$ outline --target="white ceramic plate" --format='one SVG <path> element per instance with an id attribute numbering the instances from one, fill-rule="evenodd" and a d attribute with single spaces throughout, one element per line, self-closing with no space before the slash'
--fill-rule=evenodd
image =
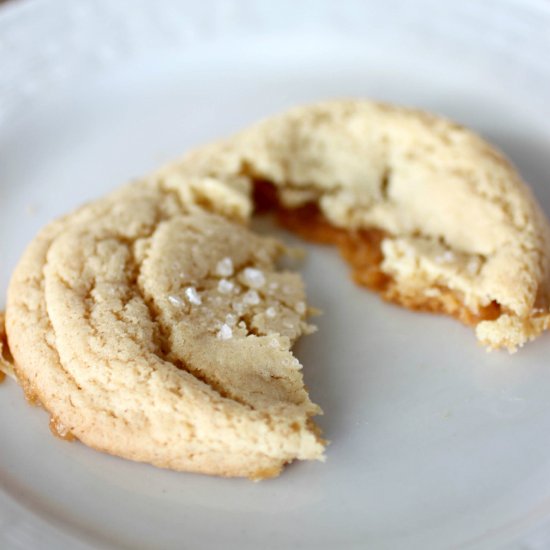
<path id="1" fill-rule="evenodd" d="M 331 442 L 326 463 L 295 463 L 278 479 L 257 483 L 169 472 L 100 454 L 79 444 L 59 441 L 50 435 L 45 412 L 28 406 L 15 382 L 0 385 L 0 548 L 78 549 L 82 548 L 331 549 L 549 548 L 550 544 L 550 334 L 542 337 L 516 355 L 487 353 L 476 344 L 472 331 L 449 319 L 413 313 L 389 305 L 348 283 L 345 267 L 334 251 L 311 247 L 303 270 L 311 302 L 327 312 L 319 321 L 320 332 L 300 342 L 298 351 L 313 398 L 326 410 L 320 422 Z M 20 0 L 0 7 L 0 212 L 2 305 L 10 273 L 25 245 L 45 222 L 73 207 L 161 164 L 193 145 L 234 131 L 260 117 L 298 103 L 330 97 L 367 96 L 423 107 L 449 116 L 478 130 L 509 154 L 550 214 L 550 61 L 550 7 L 543 1 L 296 2 L 208 1 Z"/>

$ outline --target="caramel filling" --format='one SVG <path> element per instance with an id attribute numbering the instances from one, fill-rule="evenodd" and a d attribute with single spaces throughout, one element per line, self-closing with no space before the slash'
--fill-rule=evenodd
<path id="1" fill-rule="evenodd" d="M 277 191 L 273 184 L 263 181 L 256 181 L 254 185 L 254 196 L 257 213 L 273 211 L 280 225 L 308 241 L 320 244 L 334 245 L 338 247 L 343 257 L 351 267 L 354 282 L 377 292 L 386 300 L 415 310 L 449 314 L 468 325 L 474 325 L 484 320 L 495 320 L 501 313 L 501 306 L 495 301 L 473 312 L 463 304 L 462 296 L 446 287 L 438 287 L 439 296 L 427 296 L 420 292 L 412 294 L 403 291 L 390 275 L 382 271 L 383 254 L 381 248 L 382 241 L 391 235 L 384 231 L 376 228 L 368 228 L 357 230 L 348 230 L 332 226 L 321 212 L 316 203 L 308 203 L 298 208 L 285 208 L 278 199 Z"/>

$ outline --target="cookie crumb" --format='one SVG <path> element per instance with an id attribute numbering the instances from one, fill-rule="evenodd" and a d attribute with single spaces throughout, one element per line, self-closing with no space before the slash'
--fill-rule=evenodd
<path id="1" fill-rule="evenodd" d="M 276 315 L 276 309 L 272 306 L 270 306 L 266 311 L 265 313 L 267 317 L 272 318 L 274 318 Z"/>
<path id="2" fill-rule="evenodd" d="M 217 338 L 221 340 L 228 340 L 232 338 L 233 334 L 231 327 L 228 324 L 224 323 L 217 334 Z"/>
<path id="3" fill-rule="evenodd" d="M 185 294 L 190 303 L 196 305 L 200 305 L 202 304 L 202 300 L 200 296 L 194 287 L 189 287 L 185 289 Z"/>
<path id="4" fill-rule="evenodd" d="M 305 314 L 306 310 L 306 304 L 303 302 L 298 302 L 295 306 L 295 311 L 301 315 Z"/>
<path id="5" fill-rule="evenodd" d="M 216 268 L 216 274 L 222 277 L 228 277 L 234 274 L 234 267 L 231 258 L 225 257 L 217 263 Z"/>
<path id="6" fill-rule="evenodd" d="M 37 212 L 37 208 L 35 204 L 29 203 L 25 206 L 25 212 L 27 216 L 35 216 Z"/>
<path id="7" fill-rule="evenodd" d="M 265 277 L 262 271 L 256 268 L 246 267 L 243 272 L 243 276 L 246 283 L 252 288 L 259 288 L 263 286 L 266 282 Z"/>

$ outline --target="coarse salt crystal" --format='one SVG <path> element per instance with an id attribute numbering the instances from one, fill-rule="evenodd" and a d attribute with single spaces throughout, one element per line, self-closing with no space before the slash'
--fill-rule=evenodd
<path id="1" fill-rule="evenodd" d="M 172 305 L 181 307 L 184 303 L 182 299 L 177 296 L 173 295 L 168 295 L 167 299 Z"/>
<path id="2" fill-rule="evenodd" d="M 245 281 L 250 287 L 254 288 L 258 288 L 262 287 L 265 283 L 265 277 L 262 271 L 255 268 L 248 267 L 243 270 L 243 276 Z"/>
<path id="3" fill-rule="evenodd" d="M 200 296 L 194 287 L 189 287 L 185 289 L 185 294 L 190 303 L 196 305 L 201 305 L 202 301 Z"/>
<path id="4" fill-rule="evenodd" d="M 265 313 L 267 317 L 274 318 L 276 315 L 276 311 L 274 307 L 270 306 L 266 311 Z"/>
<path id="5" fill-rule="evenodd" d="M 221 340 L 227 340 L 231 339 L 233 334 L 231 328 L 228 324 L 224 323 L 221 327 L 217 334 L 217 338 Z"/>
<path id="6" fill-rule="evenodd" d="M 269 289 L 272 290 L 276 290 L 278 287 L 279 286 L 277 282 L 273 282 L 269 283 Z"/>
<path id="7" fill-rule="evenodd" d="M 217 263 L 216 268 L 216 272 L 219 276 L 226 277 L 233 275 L 234 271 L 234 267 L 231 258 L 225 257 Z"/>
<path id="8" fill-rule="evenodd" d="M 233 304 L 233 308 L 236 313 L 240 316 L 244 313 L 244 304 L 240 302 L 236 302 Z"/>
<path id="9" fill-rule="evenodd" d="M 225 294 L 229 293 L 233 290 L 234 286 L 234 283 L 224 278 L 221 278 L 218 284 L 218 291 Z"/>
<path id="10" fill-rule="evenodd" d="M 303 302 L 298 302 L 295 307 L 296 312 L 300 314 L 304 314 L 306 311 L 306 304 Z"/>
<path id="11" fill-rule="evenodd" d="M 237 317 L 235 315 L 231 314 L 227 314 L 225 320 L 227 325 L 229 326 L 233 326 L 235 325 L 237 321 Z"/>
<path id="12" fill-rule="evenodd" d="M 255 305 L 259 304 L 260 300 L 258 293 L 254 290 L 248 290 L 243 296 L 243 303 L 247 305 Z"/>
<path id="13" fill-rule="evenodd" d="M 270 347 L 274 348 L 278 348 L 279 346 L 279 342 L 276 338 L 272 338 L 269 343 Z"/>

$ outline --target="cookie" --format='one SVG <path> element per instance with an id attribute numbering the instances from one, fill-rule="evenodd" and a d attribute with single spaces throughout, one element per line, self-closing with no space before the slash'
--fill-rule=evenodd
<path id="1" fill-rule="evenodd" d="M 52 414 L 52 428 L 62 437 L 74 437 L 101 451 L 167 468 L 228 476 L 267 477 L 277 475 L 284 464 L 296 459 L 323 459 L 324 443 L 310 417 L 321 412 L 304 390 L 301 366 L 289 349 L 299 336 L 312 330 L 306 319 L 308 313 L 302 281 L 297 274 L 276 269 L 276 260 L 286 252 L 280 241 L 256 235 L 228 218 L 239 213 L 229 192 L 221 192 L 215 203 L 224 216 L 196 207 L 189 185 L 167 190 L 155 182 L 145 181 L 130 185 L 47 226 L 29 246 L 14 273 L 8 291 L 7 330 L 17 376 L 30 398 L 38 401 Z"/>
<path id="2" fill-rule="evenodd" d="M 277 210 L 283 224 L 312 240 L 337 244 L 352 265 L 355 281 L 379 292 L 386 299 L 414 309 L 448 313 L 475 327 L 478 340 L 490 348 L 506 347 L 512 352 L 548 328 L 550 295 L 549 270 L 549 224 L 531 193 L 509 161 L 478 135 L 450 121 L 423 112 L 366 101 L 331 101 L 294 109 L 261 122 L 228 139 L 198 149 L 159 171 L 155 176 L 165 188 L 176 188 L 184 181 L 192 181 L 195 188 L 224 187 L 242 195 L 250 211 L 255 203 Z"/>
<path id="3" fill-rule="evenodd" d="M 5 330 L 5 318 L 4 313 L 0 312 L 0 382 L 2 382 L 6 375 L 13 377 L 15 376 L 13 370 L 13 360 L 9 351 L 9 348 L 7 344 L 7 336 Z"/>

